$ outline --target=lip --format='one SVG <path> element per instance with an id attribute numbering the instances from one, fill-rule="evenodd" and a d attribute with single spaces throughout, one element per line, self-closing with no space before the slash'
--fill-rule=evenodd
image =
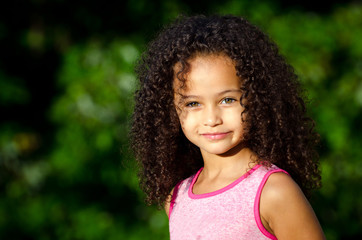
<path id="1" fill-rule="evenodd" d="M 231 132 L 224 132 L 222 133 L 208 133 L 200 134 L 203 136 L 208 139 L 213 140 L 219 140 L 224 138 Z"/>

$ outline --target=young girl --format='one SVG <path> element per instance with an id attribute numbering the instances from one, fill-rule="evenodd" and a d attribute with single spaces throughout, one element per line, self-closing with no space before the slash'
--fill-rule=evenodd
<path id="1" fill-rule="evenodd" d="M 136 102 L 131 133 L 133 150 L 141 166 L 140 177 L 142 186 L 147 195 L 147 201 L 164 207 L 169 217 L 170 239 L 192 239 L 324 239 L 323 233 L 314 212 L 303 194 L 320 185 L 317 156 L 314 149 L 318 136 L 313 130 L 313 121 L 305 115 L 306 110 L 298 80 L 292 69 L 278 52 L 278 48 L 264 33 L 244 19 L 232 16 L 193 16 L 179 19 L 166 29 L 151 43 L 141 59 L 136 69 L 140 82 L 140 88 L 136 93 Z"/>

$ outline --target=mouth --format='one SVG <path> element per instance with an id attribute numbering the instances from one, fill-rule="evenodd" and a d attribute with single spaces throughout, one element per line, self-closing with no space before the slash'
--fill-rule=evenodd
<path id="1" fill-rule="evenodd" d="M 211 140 L 219 140 L 224 138 L 231 132 L 227 132 L 223 133 L 208 133 L 200 134 L 204 137 Z"/>

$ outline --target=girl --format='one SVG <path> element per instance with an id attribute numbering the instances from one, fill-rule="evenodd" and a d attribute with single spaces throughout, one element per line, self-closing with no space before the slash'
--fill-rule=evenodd
<path id="1" fill-rule="evenodd" d="M 324 239 L 323 233 L 314 212 L 303 194 L 320 185 L 317 156 L 314 149 L 318 136 L 313 130 L 313 121 L 305 116 L 305 105 L 302 99 L 300 86 L 292 69 L 278 52 L 278 48 L 264 33 L 244 19 L 232 16 L 193 16 L 179 19 L 166 29 L 151 43 L 136 68 L 141 87 L 136 93 L 136 102 L 131 133 L 133 150 L 141 166 L 140 177 L 142 186 L 147 195 L 147 201 L 164 207 L 169 217 L 170 239 L 178 239 Z"/>

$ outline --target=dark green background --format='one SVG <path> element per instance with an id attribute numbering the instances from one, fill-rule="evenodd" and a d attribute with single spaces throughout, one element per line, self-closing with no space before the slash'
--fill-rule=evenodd
<path id="1" fill-rule="evenodd" d="M 132 93 L 135 88 L 134 63 L 147 44 L 164 25 L 180 14 L 211 13 L 230 13 L 243 16 L 259 26 L 277 42 L 282 52 L 295 68 L 308 92 L 310 114 L 316 121 L 322 140 L 319 149 L 323 181 L 323 187 L 314 194 L 311 201 L 328 239 L 362 239 L 362 126 L 362 4 L 358 1 L 329 1 L 327 5 L 314 1 L 257 1 L 235 0 L 213 1 L 145 0 L 123 1 L 96 1 L 33 0 L 29 1 L 8 1 L 0 5 L 0 239 L 168 239 L 167 217 L 164 212 L 145 206 L 137 181 L 133 159 L 128 149 L 129 120 L 133 103 Z"/>

